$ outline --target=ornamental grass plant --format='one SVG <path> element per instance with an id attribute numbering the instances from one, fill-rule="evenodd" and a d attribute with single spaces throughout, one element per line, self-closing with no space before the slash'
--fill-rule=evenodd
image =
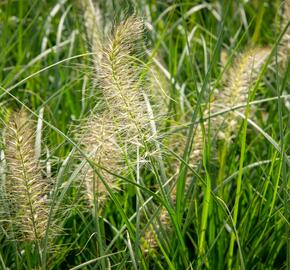
<path id="1" fill-rule="evenodd" d="M 290 212 L 289 207 L 289 122 L 289 5 L 287 1 L 220 1 L 78 0 L 72 1 L 55 0 L 51 1 L 6 1 L 0 4 L 0 162 L 0 269 L 72 269 L 290 269 L 289 229 Z"/>

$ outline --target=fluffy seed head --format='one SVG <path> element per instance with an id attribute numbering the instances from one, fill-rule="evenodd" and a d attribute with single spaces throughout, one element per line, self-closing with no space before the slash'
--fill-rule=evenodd
<path id="1" fill-rule="evenodd" d="M 42 239 L 45 233 L 46 229 L 48 214 L 46 190 L 47 185 L 42 177 L 38 161 L 35 159 L 34 146 L 34 134 L 33 125 L 24 111 L 19 111 L 21 112 L 13 113 L 5 132 L 5 141 L 6 145 L 5 152 L 8 173 L 7 175 L 5 188 L 9 199 L 11 203 L 11 207 L 12 225 L 17 236 L 17 239 L 26 240 L 38 240 Z"/>
<path id="2" fill-rule="evenodd" d="M 226 76 L 226 80 L 224 89 L 217 93 L 210 105 L 210 110 L 206 110 L 204 114 L 206 117 L 210 114 L 242 104 L 247 102 L 249 92 L 251 87 L 255 85 L 257 79 L 262 66 L 271 52 L 268 48 L 254 48 L 243 53 L 237 60 L 233 67 L 231 68 Z M 212 126 L 220 136 L 219 140 L 225 138 L 229 140 L 235 135 L 235 131 L 237 127 L 239 117 L 233 112 L 228 113 L 212 119 Z M 240 113 L 245 113 L 245 109 L 240 109 Z"/>
<path id="3" fill-rule="evenodd" d="M 93 3 L 93 1 L 91 0 L 79 0 L 79 4 L 82 10 L 83 14 L 84 23 L 86 31 L 88 41 L 91 46 L 91 49 L 94 54 L 93 57 L 95 63 L 95 67 L 98 67 L 100 61 L 102 44 L 103 40 L 103 26 L 101 12 L 97 4 Z"/>
<path id="4" fill-rule="evenodd" d="M 124 165 L 122 155 L 122 150 L 117 142 L 114 124 L 106 113 L 96 116 L 92 115 L 85 124 L 82 129 L 82 136 L 81 141 L 83 150 L 93 162 L 101 167 L 105 168 L 112 173 L 119 174 L 124 170 Z M 95 198 L 97 202 L 101 207 L 109 195 L 107 189 L 90 164 L 86 163 L 82 170 L 82 176 L 84 177 L 84 181 L 87 197 L 90 204 L 93 207 Z M 116 188 L 116 180 L 114 176 L 107 171 L 97 168 L 112 190 Z"/>
<path id="5" fill-rule="evenodd" d="M 118 174 L 126 169 L 124 165 L 125 156 L 121 149 L 126 148 L 126 153 L 132 153 L 137 144 L 139 146 L 148 139 L 148 129 L 150 122 L 146 109 L 146 105 L 142 88 L 142 80 L 140 80 L 141 67 L 137 60 L 138 43 L 142 40 L 143 25 L 140 20 L 132 16 L 117 26 L 111 38 L 108 39 L 103 46 L 100 61 L 96 68 L 95 78 L 102 93 L 105 103 L 105 111 L 97 116 L 92 113 L 84 128 L 82 143 L 85 153 L 89 155 L 96 164 Z M 103 202 L 107 196 L 106 188 L 97 178 L 93 169 L 88 164 L 83 168 L 83 173 L 85 181 L 86 189 L 90 202 L 93 202 L 93 198 L 97 197 L 98 202 Z M 115 178 L 108 173 L 102 170 L 103 175 L 110 187 L 115 188 Z"/>
<path id="6" fill-rule="evenodd" d="M 146 109 L 146 105 L 144 99 L 142 87 L 141 72 L 141 67 L 136 58 L 139 54 L 136 54 L 138 45 L 142 37 L 143 27 L 142 21 L 133 16 L 120 24 L 116 29 L 112 37 L 104 47 L 100 68 L 98 75 L 99 86 L 102 91 L 107 107 L 120 135 L 123 131 L 123 136 L 130 144 L 142 144 L 142 138 L 145 134 L 150 122 Z"/>

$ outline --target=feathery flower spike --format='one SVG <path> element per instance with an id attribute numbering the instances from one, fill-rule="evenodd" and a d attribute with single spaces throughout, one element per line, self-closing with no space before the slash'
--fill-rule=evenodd
<path id="1" fill-rule="evenodd" d="M 38 162 L 35 158 L 34 147 L 34 131 L 32 122 L 24 111 L 20 111 L 12 114 L 9 124 L 7 126 L 5 134 L 5 141 L 6 145 L 5 154 L 8 172 L 6 180 L 6 191 L 12 207 L 12 225 L 15 225 L 17 238 L 23 240 L 39 240 L 43 238 L 46 230 L 48 215 L 47 199 L 46 195 L 47 185 L 42 177 L 40 167 Z"/>
<path id="2" fill-rule="evenodd" d="M 84 152 L 86 153 L 93 162 L 113 173 L 119 174 L 124 170 L 122 164 L 122 150 L 116 141 L 114 124 L 106 113 L 99 116 L 93 116 L 88 120 L 81 133 L 85 135 L 81 139 Z M 91 206 L 94 206 L 94 200 L 96 199 L 98 204 L 102 206 L 108 195 L 106 187 L 98 177 L 91 166 L 87 162 L 82 169 L 82 173 L 86 190 L 86 194 Z M 116 188 L 115 177 L 106 171 L 101 169 L 100 171 L 105 180 L 112 189 Z"/>

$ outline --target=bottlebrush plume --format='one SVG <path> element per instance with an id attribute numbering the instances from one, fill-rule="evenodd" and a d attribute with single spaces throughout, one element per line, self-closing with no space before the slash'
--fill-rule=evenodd
<path id="1" fill-rule="evenodd" d="M 134 16 L 132 16 L 117 26 L 111 38 L 107 39 L 103 46 L 99 63 L 95 63 L 95 79 L 104 99 L 104 111 L 97 115 L 92 111 L 88 121 L 84 126 L 81 141 L 84 151 L 98 165 L 118 174 L 126 170 L 125 161 L 126 155 L 136 153 L 136 145 L 143 146 L 149 139 L 149 133 L 150 121 L 147 110 L 140 73 L 142 68 L 137 58 L 138 44 L 142 40 L 143 26 L 142 21 Z M 91 205 L 96 197 L 99 203 L 105 202 L 108 194 L 105 187 L 94 173 L 94 169 L 88 164 L 83 168 L 83 173 L 87 194 Z M 105 179 L 111 188 L 116 188 L 116 179 L 110 174 L 101 169 Z"/>
<path id="2" fill-rule="evenodd" d="M 255 84 L 261 68 L 270 54 L 270 48 L 252 48 L 240 55 L 233 66 L 226 75 L 226 79 L 224 89 L 215 94 L 213 101 L 210 104 L 210 109 L 204 112 L 204 116 L 208 117 L 211 114 L 225 109 L 229 109 L 235 106 L 247 103 L 248 95 L 250 90 Z M 230 112 L 214 118 L 211 121 L 212 128 L 216 131 L 219 139 L 224 139 L 230 141 L 235 136 L 235 132 L 237 128 L 239 117 L 235 112 Z M 245 114 L 245 108 L 239 110 L 239 112 Z"/>
<path id="3" fill-rule="evenodd" d="M 105 113 L 98 116 L 92 115 L 90 118 L 82 128 L 82 135 L 81 141 L 83 150 L 93 162 L 113 173 L 120 174 L 125 168 L 122 155 L 122 150 L 118 144 L 115 134 L 115 127 L 109 115 Z M 82 170 L 82 176 L 83 174 L 87 198 L 91 206 L 93 207 L 95 200 L 101 207 L 108 196 L 108 194 L 106 187 L 95 172 L 94 168 L 92 168 L 90 164 L 86 163 Z M 112 189 L 116 188 L 116 181 L 115 176 L 102 169 L 97 168 L 100 172 L 104 179 Z"/>
<path id="4" fill-rule="evenodd" d="M 42 177 L 41 170 L 38 162 L 35 158 L 34 147 L 34 133 L 33 124 L 26 114 L 23 110 L 18 112 L 13 113 L 6 128 L 5 135 L 5 154 L 7 166 L 7 173 L 5 189 L 9 200 L 11 204 L 11 208 L 12 225 L 16 234 L 17 239 L 30 241 L 35 240 L 41 240 L 44 236 L 48 219 L 47 190 L 47 185 L 45 181 Z"/>
<path id="5" fill-rule="evenodd" d="M 130 144 L 138 144 L 143 145 L 148 133 L 150 121 L 147 111 L 142 88 L 144 82 L 141 78 L 142 65 L 139 64 L 137 60 L 138 43 L 142 41 L 143 25 L 142 21 L 134 16 L 131 16 L 117 27 L 112 37 L 103 48 L 103 53 L 98 76 L 98 84 L 103 94 L 107 108 L 116 126 L 117 132 Z"/>
<path id="6" fill-rule="evenodd" d="M 95 2 L 94 4 L 92 0 L 79 0 L 79 4 L 82 10 L 83 14 L 83 18 L 86 31 L 87 39 L 93 53 L 94 53 L 93 58 L 96 63 L 95 65 L 98 66 L 100 59 L 101 55 L 101 51 L 103 40 L 103 25 L 101 11 L 96 3 Z"/>

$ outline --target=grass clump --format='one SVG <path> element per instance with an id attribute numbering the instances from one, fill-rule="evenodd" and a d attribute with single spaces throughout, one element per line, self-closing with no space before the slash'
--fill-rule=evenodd
<path id="1" fill-rule="evenodd" d="M 10 1 L 0 4 L 0 41 L 2 48 L 0 55 L 0 130 L 0 269 L 257 269 L 289 269 L 289 89 L 288 41 L 289 19 L 287 2 L 274 1 L 230 2 L 225 5 L 220 1 L 114 1 L 56 1 L 34 1 L 31 6 L 22 1 Z"/>

